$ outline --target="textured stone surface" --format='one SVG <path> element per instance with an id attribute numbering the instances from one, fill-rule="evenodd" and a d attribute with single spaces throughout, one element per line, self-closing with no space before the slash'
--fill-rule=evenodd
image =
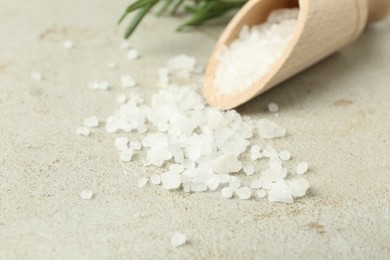
<path id="1" fill-rule="evenodd" d="M 390 20 L 372 27 L 356 42 L 339 53 L 241 107 L 239 111 L 246 116 L 275 118 L 267 110 L 267 104 L 275 101 L 281 108 L 280 117 L 275 120 L 288 130 L 287 139 L 275 140 L 275 146 L 290 151 L 296 161 L 309 161 L 310 169 L 307 176 L 312 186 L 308 196 L 291 205 L 268 203 L 266 199 L 226 200 L 218 193 L 187 194 L 166 191 L 149 185 L 143 189 L 136 188 L 138 178 L 155 175 L 155 170 L 146 171 L 138 162 L 120 163 L 114 144 L 115 136 L 108 136 L 102 128 L 93 129 L 90 138 L 74 134 L 83 119 L 92 115 L 107 117 L 116 107 L 115 97 L 124 91 L 120 85 L 120 75 L 130 73 L 140 85 L 140 90 L 150 93 L 157 78 L 156 70 L 172 56 L 183 53 L 194 56 L 204 64 L 222 27 L 217 26 L 191 33 L 173 33 L 178 21 L 166 18 L 162 20 L 148 19 L 132 40 L 132 45 L 141 52 L 142 59 L 130 62 L 120 47 L 122 31 L 114 25 L 127 2 L 96 0 L 74 1 L 46 0 L 16 1 L 0 0 L 0 259 L 103 259 L 212 258 L 216 259 L 283 258 L 384 259 L 390 256 L 390 59 Z M 108 92 L 91 90 L 86 86 L 90 80 L 109 81 L 113 87 Z M 173 248 L 169 241 L 175 232 L 185 233 L 190 242 L 181 248 Z M 82 190 L 92 190 L 94 195 L 92 200 L 82 200 L 79 195 Z M 68 38 L 76 44 L 72 50 L 63 49 L 62 44 Z M 31 81 L 31 71 L 41 72 L 43 81 Z M 106 67 L 109 62 L 116 62 L 119 66 L 113 70 Z"/>

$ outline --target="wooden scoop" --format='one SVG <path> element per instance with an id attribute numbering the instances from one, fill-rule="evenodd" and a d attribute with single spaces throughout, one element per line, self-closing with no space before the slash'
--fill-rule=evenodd
<path id="1" fill-rule="evenodd" d="M 390 0 L 264 0 L 249 0 L 247 4 L 237 13 L 220 37 L 211 55 L 205 76 L 204 95 L 209 104 L 222 110 L 233 108 L 242 104 L 282 82 L 337 51 L 358 38 L 368 24 L 382 19 L 390 13 Z M 300 8 L 297 26 L 288 46 L 280 57 L 266 74 L 251 86 L 243 90 L 230 94 L 222 93 L 214 83 L 214 79 L 217 63 L 217 55 L 223 45 L 229 46 L 237 37 L 241 29 L 245 24 L 250 26 L 260 24 L 265 21 L 272 10 L 283 8 L 299 7 Z"/>

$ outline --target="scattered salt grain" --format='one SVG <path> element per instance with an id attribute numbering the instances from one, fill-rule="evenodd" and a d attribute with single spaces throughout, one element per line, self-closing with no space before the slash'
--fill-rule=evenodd
<path id="1" fill-rule="evenodd" d="M 233 195 L 233 189 L 230 187 L 224 187 L 221 191 L 222 196 L 225 198 L 231 198 Z"/>
<path id="2" fill-rule="evenodd" d="M 136 83 L 132 76 L 128 75 L 125 75 L 121 76 L 121 84 L 123 88 L 128 88 L 135 87 L 136 85 Z"/>
<path id="3" fill-rule="evenodd" d="M 127 150 L 128 148 L 128 142 L 129 142 L 127 137 L 117 137 L 115 140 L 115 144 L 118 150 L 120 151 Z"/>
<path id="4" fill-rule="evenodd" d="M 275 123 L 267 119 L 261 119 L 258 124 L 258 132 L 261 138 L 266 139 L 271 139 L 285 136 L 286 132 L 286 130 Z"/>
<path id="5" fill-rule="evenodd" d="M 99 121 L 97 117 L 95 116 L 90 116 L 92 117 L 85 118 L 83 122 L 83 125 L 86 127 L 92 128 L 93 127 L 98 127 L 99 125 Z"/>
<path id="6" fill-rule="evenodd" d="M 188 77 L 190 72 L 194 70 L 196 64 L 196 60 L 192 57 L 191 57 L 184 55 L 179 55 L 175 57 L 170 59 L 167 64 L 169 71 L 179 73 L 179 75 L 184 77 Z"/>
<path id="7" fill-rule="evenodd" d="M 144 188 L 146 185 L 148 181 L 146 178 L 141 178 L 139 179 L 138 179 L 137 183 L 137 187 L 140 188 Z"/>
<path id="8" fill-rule="evenodd" d="M 297 179 L 292 179 L 287 181 L 287 183 L 294 198 L 295 197 L 300 197 L 305 196 L 306 192 L 310 186 L 309 182 L 305 179 L 301 178 L 295 178 Z"/>
<path id="9" fill-rule="evenodd" d="M 85 200 L 90 200 L 93 196 L 93 192 L 89 190 L 85 190 L 80 192 L 80 197 Z"/>
<path id="10" fill-rule="evenodd" d="M 234 191 L 238 190 L 240 188 L 241 184 L 241 183 L 238 177 L 232 176 L 231 177 L 229 181 L 229 187 Z"/>
<path id="11" fill-rule="evenodd" d="M 250 188 L 246 187 L 242 187 L 238 189 L 235 192 L 238 197 L 243 200 L 249 199 L 251 196 L 252 192 Z"/>
<path id="12" fill-rule="evenodd" d="M 117 64 L 113 62 L 111 62 L 107 64 L 108 68 L 113 69 L 117 67 Z"/>
<path id="13" fill-rule="evenodd" d="M 89 136 L 90 134 L 90 130 L 86 127 L 80 127 L 76 129 L 76 133 L 79 135 L 85 136 Z"/>
<path id="14" fill-rule="evenodd" d="M 213 161 L 212 166 L 213 171 L 218 174 L 227 174 L 236 172 L 240 171 L 242 167 L 242 163 L 239 161 L 237 157 L 230 153 L 226 153 L 221 156 L 218 157 Z"/>
<path id="15" fill-rule="evenodd" d="M 88 88 L 95 90 L 108 90 L 109 88 L 109 84 L 105 81 L 97 82 L 99 81 L 92 81 L 88 83 Z"/>
<path id="16" fill-rule="evenodd" d="M 241 29 L 239 36 L 229 47 L 223 46 L 217 56 L 218 63 L 215 76 L 214 83 L 223 94 L 228 94 L 241 91 L 250 86 L 265 75 L 270 69 L 277 59 L 279 59 L 290 41 L 297 22 L 298 12 L 297 8 L 291 9 L 279 9 L 272 12 L 266 22 L 251 27 L 245 26 Z M 256 53 L 256 57 L 254 57 L 253 53 Z"/>
<path id="17" fill-rule="evenodd" d="M 253 180 L 251 183 L 251 189 L 260 189 L 262 186 L 262 181 L 260 180 Z"/>
<path id="18" fill-rule="evenodd" d="M 124 162 L 127 162 L 131 161 L 133 154 L 133 150 L 131 149 L 124 149 L 126 150 L 122 150 L 120 156 L 120 160 Z"/>
<path id="19" fill-rule="evenodd" d="M 42 76 L 39 72 L 33 71 L 35 72 L 32 72 L 30 77 L 32 80 L 36 80 L 37 81 L 42 80 Z"/>
<path id="20" fill-rule="evenodd" d="M 161 184 L 161 179 L 159 175 L 153 175 L 151 178 L 151 183 L 155 185 L 157 185 Z"/>
<path id="21" fill-rule="evenodd" d="M 63 48 L 68 49 L 72 49 L 74 47 L 74 43 L 70 40 L 67 40 L 62 43 Z"/>
<path id="22" fill-rule="evenodd" d="M 187 239 L 185 235 L 181 233 L 178 232 L 174 234 L 171 239 L 171 244 L 176 247 L 178 247 L 184 245 L 186 243 Z"/>
<path id="23" fill-rule="evenodd" d="M 249 176 L 254 174 L 255 171 L 254 166 L 249 164 L 250 165 L 245 165 L 243 168 L 244 173 Z"/>
<path id="24" fill-rule="evenodd" d="M 139 58 L 140 56 L 139 52 L 137 50 L 133 49 L 132 49 L 130 50 L 129 50 L 127 54 L 127 58 L 130 60 L 135 60 Z"/>
<path id="25" fill-rule="evenodd" d="M 293 203 L 293 199 L 289 186 L 283 181 L 278 181 L 273 184 L 271 190 L 270 189 L 268 198 L 270 202 L 278 202 L 289 203 Z"/>
<path id="26" fill-rule="evenodd" d="M 253 145 L 250 150 L 250 156 L 251 160 L 253 160 L 254 161 L 259 159 L 262 158 L 262 154 L 260 150 L 260 146 L 258 145 Z"/>
<path id="27" fill-rule="evenodd" d="M 256 193 L 259 199 L 260 198 L 264 198 L 266 195 L 266 191 L 261 189 L 261 190 L 256 191 Z"/>
<path id="28" fill-rule="evenodd" d="M 268 111 L 272 113 L 276 113 L 279 112 L 279 106 L 275 103 L 272 103 L 268 104 Z"/>
<path id="29" fill-rule="evenodd" d="M 297 170 L 295 171 L 299 174 L 303 174 L 307 172 L 308 168 L 309 167 L 307 162 L 301 162 L 297 165 Z"/>
<path id="30" fill-rule="evenodd" d="M 283 151 L 279 153 L 279 158 L 284 161 L 286 161 L 290 159 L 291 157 L 291 156 L 290 152 L 286 151 Z"/>
<path id="31" fill-rule="evenodd" d="M 120 96 L 119 94 L 116 98 L 116 102 L 121 103 L 122 104 L 126 102 L 126 96 L 122 94 Z"/>
<path id="32" fill-rule="evenodd" d="M 134 150 L 141 150 L 142 146 L 140 142 L 136 141 L 131 141 L 130 144 L 130 148 Z"/>
<path id="33" fill-rule="evenodd" d="M 167 171 L 169 172 L 166 172 L 161 175 L 161 179 L 163 186 L 164 189 L 168 189 L 168 190 L 172 189 L 176 189 L 180 187 L 181 183 L 181 176 L 179 173 L 171 171 Z"/>

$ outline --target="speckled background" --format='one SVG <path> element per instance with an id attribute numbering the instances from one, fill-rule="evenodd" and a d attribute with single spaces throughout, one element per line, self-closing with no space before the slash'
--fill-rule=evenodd
<path id="1" fill-rule="evenodd" d="M 291 205 L 269 203 L 265 200 L 226 200 L 218 193 L 187 194 L 165 191 L 158 187 L 136 188 L 136 180 L 141 176 L 151 176 L 155 170 L 145 170 L 140 162 L 120 163 L 113 142 L 115 136 L 107 135 L 101 127 L 88 138 L 77 136 L 75 130 L 86 116 L 97 115 L 103 120 L 116 108 L 115 97 L 124 91 L 119 85 L 119 76 L 130 72 L 140 83 L 139 91 L 150 94 L 157 79 L 156 70 L 174 55 L 182 53 L 193 55 L 204 65 L 222 27 L 218 25 L 188 33 L 173 33 L 178 20 L 148 18 L 132 40 L 132 45 L 142 52 L 142 59 L 131 63 L 119 47 L 123 28 L 116 28 L 116 21 L 128 1 L 85 0 L 79 1 L 44 0 L 16 1 L 0 0 L 0 259 L 298 259 L 390 259 L 390 20 L 373 26 L 355 43 L 310 69 L 239 108 L 241 114 L 258 118 L 271 116 L 264 109 L 269 102 L 277 102 L 281 108 L 280 116 L 273 119 L 288 129 L 288 137 L 274 142 L 275 147 L 289 149 L 296 161 L 305 160 L 311 165 L 307 177 L 312 185 L 308 196 Z M 170 243 L 171 236 L 178 230 L 188 235 L 191 243 L 179 248 L 173 248 Z M 92 91 L 86 87 L 89 80 L 108 80 L 114 87 L 109 91 Z M 79 192 L 85 189 L 94 190 L 95 198 L 89 201 L 80 199 Z M 62 41 L 72 38 L 77 46 L 70 52 L 62 48 Z M 39 82 L 29 80 L 32 70 L 40 71 L 45 79 Z M 118 68 L 114 70 L 107 69 L 107 62 L 117 62 Z"/>

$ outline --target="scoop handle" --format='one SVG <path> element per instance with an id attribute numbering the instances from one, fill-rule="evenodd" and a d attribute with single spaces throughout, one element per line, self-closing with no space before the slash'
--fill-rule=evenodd
<path id="1" fill-rule="evenodd" d="M 390 0 L 368 0 L 369 13 L 368 16 L 368 24 L 376 22 L 382 20 L 388 16 L 390 15 Z"/>

